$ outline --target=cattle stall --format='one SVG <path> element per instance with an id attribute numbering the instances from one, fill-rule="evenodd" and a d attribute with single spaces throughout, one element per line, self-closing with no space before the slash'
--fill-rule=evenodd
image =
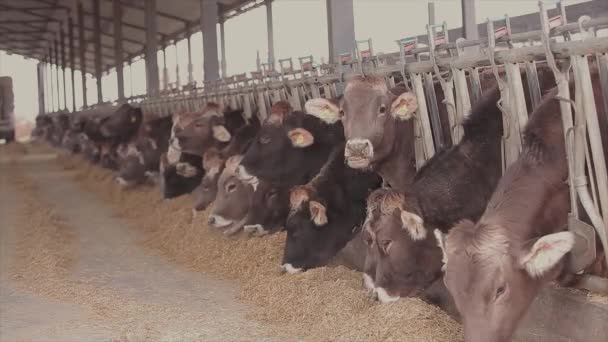
<path id="1" fill-rule="evenodd" d="M 542 290 L 519 324 L 515 339 L 525 341 L 603 341 L 608 334 L 608 306 L 604 300 L 591 300 L 590 292 L 608 296 L 608 166 L 606 146 L 608 138 L 608 80 L 608 6 L 603 1 L 591 1 L 589 7 L 538 1 L 538 12 L 519 17 L 490 18 L 475 28 L 479 32 L 455 39 L 461 33 L 461 29 L 450 29 L 447 22 L 426 24 L 424 35 L 395 39 L 395 53 L 376 54 L 372 39 L 356 39 L 353 35 L 351 51 L 340 52 L 342 42 L 334 36 L 330 61 L 318 63 L 312 55 L 274 60 L 271 19 L 268 23 L 269 45 L 269 62 L 264 64 L 258 57 L 257 70 L 232 76 L 226 76 L 223 35 L 223 20 L 248 9 L 266 4 L 271 17 L 271 1 L 252 1 L 245 7 L 232 7 L 233 3 L 227 1 L 220 7 L 222 59 L 217 61 L 217 46 L 205 50 L 205 58 L 216 59 L 204 66 L 210 77 L 199 85 L 192 81 L 189 61 L 190 80 L 186 86 L 173 88 L 166 83 L 161 91 L 158 79 L 148 81 L 148 95 L 124 97 L 124 82 L 119 80 L 120 100 L 103 104 L 99 86 L 99 104 L 83 107 L 70 113 L 63 98 L 65 110 L 46 112 L 42 106 L 40 120 L 47 131 L 38 134 L 57 146 L 71 146 L 67 134 L 76 117 L 97 118 L 99 124 L 124 115 L 118 123 L 125 130 L 135 122 L 134 113 L 139 113 L 137 124 L 172 118 L 171 137 L 162 137 L 164 153 L 154 168 L 164 172 L 172 164 L 176 175 L 193 174 L 187 193 L 194 192 L 209 169 L 204 169 L 205 156 L 193 160 L 199 169 L 178 169 L 182 164 L 181 145 L 175 150 L 175 117 L 199 112 L 217 107 L 242 112 L 245 122 L 267 123 L 276 119 L 276 105 L 288 104 L 293 111 L 307 112 L 308 101 L 322 98 L 339 104 L 350 81 L 367 77 L 380 78 L 387 88 L 403 87 L 415 97 L 418 107 L 412 116 L 415 170 L 423 170 L 429 160 L 461 142 L 465 135 L 465 125 L 473 109 L 496 84 L 500 98 L 496 105 L 502 115 L 502 135 L 500 139 L 500 165 L 503 175 L 520 159 L 526 143 L 525 132 L 533 110 L 542 105 L 549 85 L 555 84 L 563 130 L 568 174 L 567 182 L 569 201 L 567 229 L 575 238 L 565 265 L 569 273 L 577 276 L 576 288 L 551 286 Z M 145 163 L 143 153 L 135 148 L 120 146 L 117 153 Z M 226 160 L 226 168 L 238 176 L 242 155 Z M 95 72 L 99 77 L 102 67 L 101 37 L 97 37 Z M 116 149 L 120 142 L 115 137 L 97 150 L 103 160 L 103 149 Z M 156 23 L 146 22 L 144 30 L 148 40 L 154 40 Z M 158 77 L 157 63 L 155 58 L 146 58 L 146 68 Z M 524 18 L 534 18 L 534 24 L 522 30 L 513 29 Z M 149 56 L 156 53 L 156 43 L 138 47 Z M 233 132 L 212 130 L 215 139 L 230 138 Z M 159 143 L 139 131 L 134 135 L 142 135 L 155 151 Z M 201 9 L 218 12 L 218 7 L 201 2 Z M 155 5 L 146 4 L 139 9 L 147 13 L 156 11 Z M 201 26 L 210 30 L 215 27 L 209 21 L 201 18 Z M 604 270 L 604 275 L 587 274 L 587 270 L 597 268 Z M 170 162 L 172 149 L 179 152 L 176 163 Z M 190 37 L 190 23 L 186 20 L 186 29 L 181 34 Z M 148 170 L 144 173 L 150 180 L 159 177 Z M 54 58 L 57 63 L 66 56 L 59 57 L 56 45 Z M 332 19 L 340 24 L 352 18 Z M 72 150 L 85 151 L 84 144 Z M 122 56 L 124 51 L 115 51 L 115 56 Z M 123 16 L 115 6 L 116 16 Z M 436 237 L 443 251 L 441 237 Z M 593 78 L 596 74 L 602 89 Z M 122 175 L 118 182 L 126 185 Z M 213 44 L 214 37 L 204 44 Z M 593 8 L 597 13 L 585 12 Z M 268 233 L 261 229 L 260 236 Z"/>

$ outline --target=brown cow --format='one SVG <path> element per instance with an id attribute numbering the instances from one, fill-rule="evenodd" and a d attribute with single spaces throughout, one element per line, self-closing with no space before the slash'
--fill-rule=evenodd
<path id="1" fill-rule="evenodd" d="M 348 166 L 357 169 L 371 169 L 380 174 L 385 182 L 394 188 L 405 189 L 411 182 L 416 171 L 415 166 L 413 120 L 410 120 L 417 109 L 417 101 L 415 95 L 401 87 L 396 90 L 390 90 L 383 78 L 367 76 L 355 78 L 347 83 L 340 105 L 326 99 L 320 98 L 309 100 L 306 104 L 307 113 L 314 115 L 328 123 L 334 123 L 342 119 L 346 141 L 344 152 Z"/>
<path id="2" fill-rule="evenodd" d="M 519 322 L 542 287 L 560 275 L 563 270 L 564 258 L 574 245 L 574 235 L 566 230 L 569 210 L 568 170 L 560 108 L 560 100 L 556 99 L 557 91 L 552 91 L 543 101 L 531 116 L 525 129 L 523 150 L 518 160 L 510 166 L 499 183 L 483 215 L 476 224 L 468 220 L 461 221 L 445 238 L 439 231 L 434 232 L 444 253 L 445 272 L 444 280 L 463 319 L 466 340 L 499 342 L 510 340 Z M 608 126 L 598 77 L 594 74 L 593 79 L 596 104 L 601 126 L 605 131 Z M 575 94 L 572 84 L 570 94 Z"/>

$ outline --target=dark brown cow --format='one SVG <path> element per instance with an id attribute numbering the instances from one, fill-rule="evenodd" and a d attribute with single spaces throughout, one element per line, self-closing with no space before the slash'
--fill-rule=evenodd
<path id="1" fill-rule="evenodd" d="M 309 100 L 306 104 L 306 111 L 318 117 L 328 123 L 334 123 L 341 120 L 344 127 L 344 135 L 347 140 L 344 152 L 348 166 L 353 168 L 366 170 L 371 169 L 380 174 L 385 182 L 394 188 L 405 189 L 411 182 L 416 171 L 415 166 L 413 120 L 409 120 L 417 109 L 417 101 L 415 95 L 402 87 L 392 90 L 388 88 L 384 79 L 370 76 L 353 79 L 349 81 L 345 89 L 343 98 L 338 105 L 331 101 L 321 98 Z"/>
<path id="2" fill-rule="evenodd" d="M 566 230 L 569 210 L 568 170 L 559 102 L 554 91 L 544 99 L 540 106 L 533 112 L 525 129 L 523 150 L 518 160 L 509 167 L 493 195 L 483 215 L 477 223 L 464 219 L 445 237 L 436 230 L 436 236 L 444 252 L 445 272 L 444 280 L 463 319 L 466 340 L 471 342 L 480 341 L 501 342 L 510 340 L 520 320 L 541 288 L 554 279 L 563 271 L 564 258 L 574 245 L 574 235 Z M 593 75 L 594 92 L 601 128 L 608 133 L 605 110 L 603 106 L 601 89 L 597 75 Z M 576 94 L 571 84 L 571 94 Z"/>

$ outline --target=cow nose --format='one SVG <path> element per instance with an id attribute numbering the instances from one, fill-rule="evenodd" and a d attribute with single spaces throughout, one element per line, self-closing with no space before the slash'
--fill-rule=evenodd
<path id="1" fill-rule="evenodd" d="M 214 216 L 210 216 L 207 221 L 209 225 L 214 225 L 216 221 Z"/>
<path id="2" fill-rule="evenodd" d="M 371 142 L 367 139 L 352 139 L 347 141 L 346 148 L 346 154 L 352 156 L 366 156 L 370 157 L 373 150 Z"/>

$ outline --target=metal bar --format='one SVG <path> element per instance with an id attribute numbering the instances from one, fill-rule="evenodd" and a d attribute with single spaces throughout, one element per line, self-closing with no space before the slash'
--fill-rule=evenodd
<path id="1" fill-rule="evenodd" d="M 225 40 L 225 33 L 224 20 L 220 20 L 220 42 L 221 64 L 221 77 L 226 79 L 227 75 L 227 63 L 226 59 Z"/>
<path id="2" fill-rule="evenodd" d="M 157 9 L 156 13 L 158 16 L 166 18 L 171 20 L 178 21 L 185 23 L 186 23 L 190 22 L 188 20 L 165 12 L 159 11 Z M 143 12 L 145 10 L 144 6 L 137 5 L 136 3 L 130 2 L 122 3 L 121 1 L 121 5 L 127 8 L 129 8 L 139 10 Z M 109 2 L 115 0 L 105 0 Z"/>
<path id="3" fill-rule="evenodd" d="M 61 101 L 60 90 L 61 92 L 60 83 L 59 71 L 60 67 L 59 46 L 59 42 L 56 38 L 54 41 L 55 64 L 56 75 L 57 97 L 57 110 L 61 110 Z"/>
<path id="4" fill-rule="evenodd" d="M 78 19 L 79 39 L 79 48 L 81 76 L 82 85 L 83 107 L 84 108 L 88 107 L 87 97 L 86 76 L 86 63 L 85 54 L 86 50 L 85 33 L 85 29 L 83 9 L 82 3 L 79 1 L 77 4 L 77 15 Z"/>
<path id="5" fill-rule="evenodd" d="M 53 63 L 54 57 L 52 43 L 48 53 L 49 57 L 49 84 L 51 101 L 50 102 L 50 112 L 53 112 L 55 108 L 55 96 L 54 92 L 53 67 Z"/>
<path id="6" fill-rule="evenodd" d="M 268 51 L 268 63 L 273 67 L 270 69 L 274 70 L 275 66 L 275 61 L 274 40 L 273 25 L 272 0 L 265 0 L 266 8 L 267 29 Z"/>
<path id="7" fill-rule="evenodd" d="M 97 87 L 97 101 L 99 104 L 103 103 L 102 82 L 102 64 L 101 41 L 101 25 L 100 14 L 101 16 L 100 0 L 92 0 L 94 25 L 94 40 L 95 62 L 95 75 Z"/>
<path id="8" fill-rule="evenodd" d="M 352 53 L 354 49 L 355 36 L 354 31 L 354 21 L 353 0 L 326 0 L 328 23 L 328 31 L 329 55 L 330 63 L 334 63 L 337 56 L 344 53 Z"/>
<path id="9" fill-rule="evenodd" d="M 125 98 L 124 91 L 124 83 L 123 60 L 123 50 L 122 41 L 123 37 L 122 26 L 122 20 L 123 16 L 122 5 L 120 0 L 112 0 L 113 7 L 114 27 L 114 59 L 116 70 L 118 93 L 118 98 L 121 102 Z"/>
<path id="10" fill-rule="evenodd" d="M 72 89 L 71 87 L 72 93 L 72 110 L 76 112 L 76 106 L 75 83 L 75 58 L 74 35 L 74 29 L 72 21 L 73 21 L 71 15 L 68 19 L 68 29 L 69 49 L 70 69 L 71 79 Z"/>
<path id="11" fill-rule="evenodd" d="M 187 68 L 188 72 L 188 84 L 192 84 L 194 82 L 193 71 L 192 57 L 191 42 L 191 33 L 189 29 L 188 28 L 187 42 L 187 46 L 188 64 Z"/>
<path id="12" fill-rule="evenodd" d="M 163 46 L 162 50 L 163 60 L 163 90 L 165 90 L 165 91 L 169 89 L 169 74 L 167 66 L 166 47 L 167 46 Z"/>
<path id="13" fill-rule="evenodd" d="M 479 37 L 476 20 L 475 10 L 476 10 L 476 0 L 462 0 L 461 3 L 462 13 L 463 33 L 463 37 L 469 40 L 478 39 Z"/>
<path id="14" fill-rule="evenodd" d="M 60 33 L 60 38 L 61 60 L 62 75 L 63 83 L 63 97 L 64 109 L 68 110 L 67 109 L 67 98 L 66 77 L 66 69 L 65 71 L 66 66 L 65 45 L 65 32 L 62 28 L 59 33 Z"/>
<path id="15" fill-rule="evenodd" d="M 146 67 L 147 95 L 154 96 L 158 95 L 159 89 L 159 77 L 157 61 L 157 45 L 158 47 L 156 31 L 157 32 L 156 4 L 156 0 L 145 1 L 145 13 L 144 13 L 146 32 L 146 57 L 145 55 Z"/>

